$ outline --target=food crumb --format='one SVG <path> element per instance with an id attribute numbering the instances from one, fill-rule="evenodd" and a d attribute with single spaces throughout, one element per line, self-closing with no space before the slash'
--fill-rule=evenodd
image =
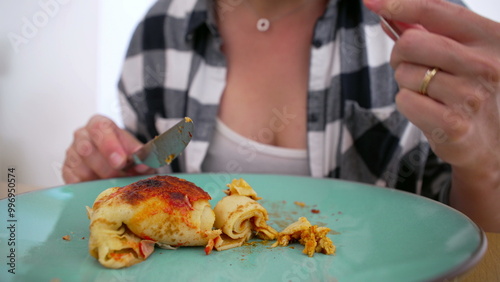
<path id="1" fill-rule="evenodd" d="M 321 213 L 320 212 L 320 210 L 316 209 L 312 209 L 311 212 L 315 214 Z"/>
<path id="2" fill-rule="evenodd" d="M 66 235 L 62 237 L 63 240 L 70 241 L 71 239 L 70 235 Z"/>
<path id="3" fill-rule="evenodd" d="M 305 203 L 303 202 L 295 201 L 294 203 L 299 206 L 301 207 L 305 207 Z"/>
<path id="4" fill-rule="evenodd" d="M 171 154 L 165 159 L 165 163 L 170 164 L 175 158 L 176 157 L 175 154 Z"/>

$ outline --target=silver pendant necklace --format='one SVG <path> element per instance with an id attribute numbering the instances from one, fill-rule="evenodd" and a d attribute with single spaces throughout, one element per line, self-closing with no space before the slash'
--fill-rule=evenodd
<path id="1" fill-rule="evenodd" d="M 265 32 L 270 29 L 271 25 L 272 22 L 276 21 L 292 14 L 296 12 L 302 8 L 308 1 L 309 0 L 304 0 L 301 4 L 289 11 L 283 14 L 282 14 L 270 19 L 269 18 L 261 17 L 258 13 L 256 9 L 252 6 L 250 4 L 248 1 L 244 1 L 244 2 L 252 11 L 257 17 L 258 19 L 256 26 L 258 31 L 263 32 Z"/>

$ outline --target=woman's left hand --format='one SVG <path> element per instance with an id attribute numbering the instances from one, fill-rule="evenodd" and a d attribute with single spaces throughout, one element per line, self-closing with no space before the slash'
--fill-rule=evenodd
<path id="1" fill-rule="evenodd" d="M 477 192 L 497 199 L 497 204 L 500 197 L 500 30 L 500 24 L 480 16 L 464 7 L 442 0 L 364 0 L 366 7 L 388 19 L 401 33 L 395 44 L 391 58 L 391 62 L 400 90 L 396 98 L 397 107 L 408 119 L 423 131 L 435 153 L 443 160 L 452 164 L 455 184 L 458 180 L 477 184 L 475 185 L 457 185 L 458 192 L 462 192 L 462 196 Z M 493 187 L 477 188 L 478 181 L 484 181 Z M 431 73 L 435 67 L 438 72 Z"/>

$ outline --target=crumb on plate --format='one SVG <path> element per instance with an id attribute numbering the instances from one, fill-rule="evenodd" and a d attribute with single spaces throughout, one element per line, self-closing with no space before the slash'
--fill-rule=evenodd
<path id="1" fill-rule="evenodd" d="M 295 201 L 294 204 L 295 204 L 301 207 L 305 207 L 306 206 L 304 202 Z"/>

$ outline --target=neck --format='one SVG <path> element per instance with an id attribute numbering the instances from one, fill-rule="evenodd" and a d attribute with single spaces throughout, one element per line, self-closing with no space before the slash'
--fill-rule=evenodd
<path id="1" fill-rule="evenodd" d="M 266 32 L 273 26 L 282 22 L 288 22 L 289 25 L 292 21 L 299 22 L 306 21 L 311 17 L 318 18 L 324 12 L 325 4 L 329 0 L 242 0 L 238 1 L 230 0 L 214 0 L 217 17 L 219 24 L 230 16 L 238 15 L 234 20 L 235 23 L 244 23 L 242 27 L 253 26 L 253 28 L 261 32 Z"/>
<path id="2" fill-rule="evenodd" d="M 282 12 L 285 12 L 298 6 L 304 3 L 304 1 L 312 1 L 310 0 L 270 0 L 272 1 L 266 0 L 241 0 L 243 1 L 247 1 L 260 16 L 265 17 L 271 17 Z"/>

